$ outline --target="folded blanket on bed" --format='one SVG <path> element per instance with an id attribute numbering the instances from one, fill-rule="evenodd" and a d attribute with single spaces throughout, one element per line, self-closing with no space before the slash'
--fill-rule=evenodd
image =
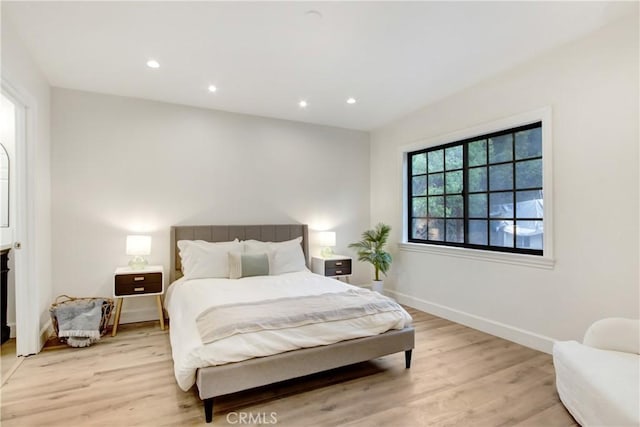
<path id="1" fill-rule="evenodd" d="M 103 299 L 95 299 L 91 300 L 80 300 L 70 301 L 59 305 L 53 309 L 58 325 L 58 337 L 67 337 L 67 343 L 73 347 L 85 347 L 90 345 L 100 339 L 100 331 L 99 329 L 102 316 L 102 311 Z"/>
<path id="2" fill-rule="evenodd" d="M 197 326 L 203 345 L 224 338 L 243 333 L 290 328 L 311 324 L 349 319 L 386 312 L 403 310 L 396 302 L 378 293 L 363 289 L 351 289 L 345 292 L 333 293 L 299 297 L 291 297 L 255 302 L 224 305 L 212 307 L 202 312 L 196 319 Z"/>

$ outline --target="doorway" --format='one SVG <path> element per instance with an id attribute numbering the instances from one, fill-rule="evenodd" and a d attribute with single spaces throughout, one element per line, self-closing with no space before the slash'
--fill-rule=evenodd
<path id="1" fill-rule="evenodd" d="M 1 126 L 13 128 L 14 145 L 9 154 L 9 206 L 8 213 L 9 227 L 0 228 L 0 233 L 7 233 L 8 237 L 2 237 L 3 241 L 10 241 L 8 285 L 15 293 L 11 295 L 8 288 L 7 309 L 7 318 L 11 331 L 11 335 L 15 336 L 16 353 L 19 357 L 37 353 L 41 350 L 40 318 L 38 305 L 39 295 L 38 287 L 35 281 L 35 214 L 34 210 L 35 200 L 35 174 L 27 172 L 30 165 L 35 165 L 37 104 L 34 98 L 23 90 L 15 86 L 2 75 L 1 80 L 0 102 Z"/>
<path id="2" fill-rule="evenodd" d="M 0 342 L 1 364 L 2 368 L 1 373 L 2 383 L 6 379 L 13 365 L 17 362 L 16 341 L 16 309 L 15 286 L 15 264 L 13 260 L 13 249 L 15 238 L 16 181 L 15 173 L 16 157 L 16 130 L 17 120 L 15 104 L 4 95 L 0 93 L 0 258 L 1 310 Z"/>

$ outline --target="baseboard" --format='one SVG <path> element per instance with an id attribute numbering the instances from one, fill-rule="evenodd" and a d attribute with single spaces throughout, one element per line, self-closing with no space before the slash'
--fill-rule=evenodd
<path id="1" fill-rule="evenodd" d="M 47 341 L 54 333 L 53 326 L 51 320 L 48 320 L 43 326 L 40 330 L 39 337 L 40 346 L 39 347 L 40 351 L 44 347 Z"/>
<path id="2" fill-rule="evenodd" d="M 146 309 L 122 310 L 119 324 L 134 323 L 148 321 L 159 321 L 159 317 L 157 308 L 153 309 L 149 308 L 144 308 Z M 115 316 L 115 311 L 111 317 L 111 324 L 114 320 Z"/>
<path id="3" fill-rule="evenodd" d="M 508 340 L 551 355 L 554 341 L 552 338 L 538 334 L 499 322 L 455 309 L 398 292 L 391 290 L 385 290 L 385 293 L 390 295 L 400 303 L 417 309 L 464 325 Z"/>

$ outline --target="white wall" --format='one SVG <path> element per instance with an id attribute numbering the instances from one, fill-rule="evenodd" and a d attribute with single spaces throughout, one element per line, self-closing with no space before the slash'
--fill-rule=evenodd
<path id="1" fill-rule="evenodd" d="M 28 262 L 32 271 L 31 280 L 35 281 L 36 295 L 31 295 L 39 313 L 39 323 L 41 328 L 49 323 L 49 305 L 52 301 L 51 280 L 51 202 L 50 157 L 50 88 L 44 76 L 40 71 L 9 22 L 2 17 L 2 63 L 1 67 L 3 83 L 7 82 L 27 99 L 29 110 L 27 116 L 29 134 L 27 136 L 28 178 L 28 214 L 32 219 L 33 229 L 29 231 L 33 247 L 31 248 L 33 256 Z M 20 342 L 17 349 L 20 351 Z"/>
<path id="2" fill-rule="evenodd" d="M 356 240 L 369 223 L 369 138 L 367 133 L 188 107 L 149 101 L 54 88 L 52 99 L 52 141 L 54 294 L 66 293 L 77 296 L 112 295 L 113 270 L 129 262 L 124 250 L 126 235 L 136 231 L 148 231 L 153 240 L 150 262 L 164 265 L 166 273 L 169 268 L 169 226 L 179 224 L 210 224 L 307 223 L 312 228 L 325 228 L 337 231 L 337 253 L 344 253 L 348 244 Z M 152 298 L 128 299 L 123 308 L 123 322 L 157 318 Z M 367 282 L 371 275 L 366 265 L 356 265 L 354 283 Z"/>
<path id="3" fill-rule="evenodd" d="M 639 85 L 638 20 L 637 16 L 607 27 L 588 37 L 553 51 L 544 56 L 410 115 L 372 133 L 371 190 L 372 222 L 385 221 L 395 226 L 394 243 L 399 241 L 402 222 L 401 146 L 548 106 L 552 106 L 554 223 L 555 268 L 550 270 L 396 250 L 389 285 L 400 299 L 415 306 L 548 351 L 551 339 L 581 339 L 588 325 L 595 320 L 607 316 L 639 317 L 639 183 Z"/>

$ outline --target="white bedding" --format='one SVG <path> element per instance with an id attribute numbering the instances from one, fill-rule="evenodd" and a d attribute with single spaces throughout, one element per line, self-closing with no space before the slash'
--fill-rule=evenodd
<path id="1" fill-rule="evenodd" d="M 307 325 L 289 329 L 259 331 L 231 336 L 203 346 L 196 325 L 196 318 L 204 310 L 214 305 L 249 302 L 286 297 L 301 296 L 344 291 L 353 286 L 305 271 L 272 276 L 260 276 L 237 279 L 179 279 L 168 288 L 165 304 L 170 318 L 170 335 L 176 380 L 181 389 L 187 390 L 195 383 L 195 373 L 198 368 L 225 364 L 302 348 L 330 344 L 349 339 L 376 335 L 392 329 L 401 329 L 411 324 L 411 316 L 407 313 L 387 312 L 354 319 Z"/>

